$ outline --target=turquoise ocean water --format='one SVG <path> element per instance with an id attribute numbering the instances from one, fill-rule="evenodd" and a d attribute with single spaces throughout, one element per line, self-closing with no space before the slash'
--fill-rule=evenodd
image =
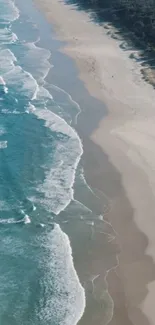
<path id="1" fill-rule="evenodd" d="M 46 88 L 44 80 L 52 66 L 49 61 L 51 56 L 50 51 L 37 45 L 40 35 L 35 23 L 25 10 L 10 0 L 0 0 L 0 180 L 0 254 L 1 258 L 0 269 L 0 324 L 6 325 L 11 324 L 75 324 L 83 310 L 85 301 L 84 292 L 73 265 L 69 240 L 55 220 L 57 215 L 68 205 L 73 196 L 72 186 L 74 181 L 75 171 L 82 152 L 81 142 L 77 134 L 64 119 L 62 110 L 53 99 L 51 94 Z"/>
<path id="2" fill-rule="evenodd" d="M 85 181 L 82 168 L 79 164 L 83 150 L 81 140 L 72 126 L 72 122 L 76 123 L 80 108 L 65 91 L 52 84 L 52 48 L 57 41 L 51 35 L 51 30 L 48 24 L 44 23 L 39 12 L 34 8 L 31 0 L 25 1 L 0 0 L 0 325 L 75 325 L 82 316 L 85 306 L 85 296 L 84 283 L 80 282 L 73 263 L 70 241 L 67 232 L 71 235 L 77 258 L 81 256 L 85 261 L 85 249 L 88 250 L 88 245 L 94 224 L 103 232 L 111 231 L 109 225 L 104 223 L 102 217 L 94 213 L 84 205 L 74 199 L 74 181 L 82 196 L 85 190 L 89 191 L 86 196 L 89 202 L 93 195 Z M 51 72 L 51 83 L 46 81 L 46 77 Z M 53 95 L 54 93 L 59 100 L 55 100 Z M 107 263 L 107 268 L 111 267 L 111 263 Z M 81 247 L 79 241 L 79 233 L 81 240 Z M 88 269 L 85 275 L 89 274 Z"/>

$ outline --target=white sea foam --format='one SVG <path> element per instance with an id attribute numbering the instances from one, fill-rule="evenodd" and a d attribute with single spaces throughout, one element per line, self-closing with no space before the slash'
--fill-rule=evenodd
<path id="1" fill-rule="evenodd" d="M 25 112 L 28 114 L 31 113 L 35 113 L 33 112 L 37 109 L 36 108 L 32 103 L 31 105 L 30 101 L 27 107 Z"/>
<path id="2" fill-rule="evenodd" d="M 14 62 L 16 62 L 17 61 L 15 56 L 14 55 L 9 49 L 5 49 L 0 51 L 0 71 L 1 75 L 2 75 L 8 72 L 14 68 Z M 1 85 L 6 85 L 6 84 L 2 76 L 0 76 L 0 85 L 3 84 Z"/>
<path id="3" fill-rule="evenodd" d="M 51 88 L 55 89 L 60 92 L 64 93 L 69 99 L 70 103 L 71 103 L 76 107 L 77 111 L 77 113 L 75 117 L 75 122 L 77 125 L 77 120 L 79 115 L 81 112 L 81 108 L 79 104 L 75 101 L 73 99 L 71 95 L 67 92 L 61 88 L 57 86 L 52 84 L 51 87 Z"/>
<path id="4" fill-rule="evenodd" d="M 53 102 L 53 98 L 51 94 L 50 94 L 48 90 L 42 86 L 38 86 L 36 94 L 36 98 L 32 98 L 34 99 L 30 102 L 28 104 L 26 111 L 26 113 L 34 113 L 35 110 L 36 112 L 36 107 L 33 103 L 34 100 L 37 99 L 37 103 L 40 105 L 41 103 L 41 107 L 45 107 L 46 109 L 46 103 L 49 99 L 50 100 Z"/>
<path id="5" fill-rule="evenodd" d="M 92 194 L 97 197 L 93 190 L 92 189 L 88 184 L 85 178 L 84 171 L 84 170 L 82 167 L 80 170 L 80 175 L 79 175 L 83 183 Z"/>
<path id="6" fill-rule="evenodd" d="M 4 91 L 7 95 L 8 91 L 8 89 L 5 85 L 4 87 Z"/>
<path id="7" fill-rule="evenodd" d="M 26 51 L 26 52 L 22 59 L 22 62 L 24 62 L 24 65 L 29 67 L 33 69 L 33 75 L 36 80 L 40 82 L 41 80 L 43 81 L 46 77 L 48 73 L 52 66 L 48 61 L 51 55 L 51 53 L 49 50 L 42 48 L 38 47 L 33 43 L 27 43 L 26 45 L 25 43 Z"/>
<path id="8" fill-rule="evenodd" d="M 18 39 L 17 35 L 11 32 L 10 29 L 6 28 L 2 28 L 4 29 L 0 29 L 0 48 L 2 44 L 10 44 L 15 43 Z"/>
<path id="9" fill-rule="evenodd" d="M 33 211 L 36 211 L 36 207 L 37 206 L 33 205 Z"/>
<path id="10" fill-rule="evenodd" d="M 17 7 L 15 5 L 13 1 L 9 0 L 0 0 L 1 10 L 1 12 L 0 21 L 4 21 L 5 23 L 9 23 L 13 21 L 18 19 L 19 15 L 19 11 Z"/>
<path id="11" fill-rule="evenodd" d="M 37 82 L 34 77 L 30 73 L 25 71 L 19 66 L 15 66 L 15 63 L 17 60 L 14 54 L 8 49 L 4 49 L 0 51 L 0 63 L 1 73 L 0 84 L 11 86 L 16 86 L 18 89 L 21 95 L 27 96 L 30 99 L 35 99 L 37 95 L 39 88 Z M 4 90 L 7 94 L 8 88 L 5 86 Z"/>
<path id="12" fill-rule="evenodd" d="M 7 141 L 0 141 L 0 149 L 4 149 L 7 148 Z"/>
<path id="13" fill-rule="evenodd" d="M 31 220 L 29 216 L 25 213 L 23 209 L 22 208 L 21 213 L 23 216 L 24 214 L 24 218 L 20 220 L 22 221 L 26 224 L 31 223 Z"/>
<path id="14" fill-rule="evenodd" d="M 6 114 L 17 114 L 15 115 L 21 114 L 25 114 L 25 112 L 22 113 L 22 112 L 16 110 L 10 111 L 7 109 L 3 109 L 2 108 L 1 113 Z"/>
<path id="15" fill-rule="evenodd" d="M 53 98 L 49 91 L 45 88 L 42 86 L 41 85 L 37 94 L 37 100 L 44 100 L 44 102 L 47 102 L 45 101 L 49 99 L 53 100 Z"/>
<path id="16" fill-rule="evenodd" d="M 45 226 L 46 225 L 42 223 L 38 224 L 40 225 L 40 227 L 44 228 Z"/>
<path id="17" fill-rule="evenodd" d="M 45 255 L 44 268 L 44 277 L 41 279 L 40 284 L 41 288 L 44 293 L 44 297 L 42 297 L 40 303 L 41 307 L 39 311 L 39 317 L 40 321 L 48 322 L 54 319 L 55 323 L 63 325 L 76 325 L 83 314 L 85 307 L 85 294 L 84 290 L 79 281 L 78 275 L 75 270 L 72 256 L 72 252 L 69 239 L 67 235 L 63 232 L 58 224 L 54 224 L 54 229 L 43 238 L 41 245 L 47 252 Z"/>
<path id="18" fill-rule="evenodd" d="M 39 109 L 34 112 L 40 120 L 41 119 L 45 120 L 45 126 L 49 128 L 58 135 L 58 139 L 55 152 L 56 153 L 52 153 L 51 162 L 52 160 L 52 167 L 46 174 L 45 180 L 43 184 L 38 187 L 38 191 L 44 194 L 44 198 L 40 202 L 45 205 L 48 210 L 56 214 L 58 214 L 67 207 L 67 206 L 73 198 L 73 186 L 75 178 L 75 174 L 77 166 L 80 160 L 83 150 L 81 141 L 78 135 L 74 129 L 70 126 L 61 118 L 52 112 L 48 110 L 41 110 Z"/>
<path id="19" fill-rule="evenodd" d="M 6 132 L 6 131 L 5 127 L 0 125 L 0 136 L 4 135 Z"/>
<path id="20" fill-rule="evenodd" d="M 24 219 L 23 217 L 23 221 L 26 225 L 27 224 L 31 223 L 31 220 L 29 216 L 27 215 L 25 215 Z"/>
<path id="21" fill-rule="evenodd" d="M 8 86 L 13 85 L 15 85 L 20 93 L 21 94 L 27 97 L 32 100 L 36 98 L 39 87 L 36 81 L 30 73 L 25 71 L 19 66 L 14 66 L 14 68 L 10 71 L 4 74 L 4 78 Z"/>
<path id="22" fill-rule="evenodd" d="M 7 219 L 0 219 L 0 224 L 9 224 L 12 223 L 10 224 L 15 223 L 17 222 L 14 218 L 11 218 Z"/>
<path id="23" fill-rule="evenodd" d="M 27 215 L 25 215 L 25 217 L 19 220 L 17 220 L 14 218 L 4 219 L 0 219 L 0 224 L 15 224 L 22 223 L 27 224 L 31 223 L 30 217 Z"/>

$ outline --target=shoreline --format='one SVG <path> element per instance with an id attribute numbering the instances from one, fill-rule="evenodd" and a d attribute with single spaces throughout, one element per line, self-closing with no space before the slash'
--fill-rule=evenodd
<path id="1" fill-rule="evenodd" d="M 43 4 L 41 0 L 36 0 L 50 21 L 55 25 L 55 29 L 59 38 L 68 44 L 61 51 L 75 59 L 80 72 L 79 77 L 84 83 L 90 94 L 100 101 L 105 102 L 108 109 L 108 113 L 93 132 L 90 140 L 86 139 L 91 127 L 84 128 L 87 117 L 83 118 L 87 112 L 81 113 L 78 119 L 77 129 L 82 137 L 84 145 L 84 160 L 86 156 L 85 176 L 88 184 L 109 195 L 113 200 L 113 207 L 108 215 L 108 219 L 118 234 L 117 239 L 120 248 L 119 257 L 119 266 L 116 280 L 116 272 L 112 271 L 107 276 L 109 291 L 115 303 L 114 316 L 110 324 L 138 324 L 149 324 L 146 318 L 150 319 L 150 324 L 154 324 L 154 312 L 151 302 L 155 294 L 154 282 L 155 276 L 153 244 L 154 228 L 153 214 L 154 210 L 154 188 L 152 179 L 153 159 L 152 153 L 153 149 L 153 115 L 154 106 L 153 101 L 155 97 L 152 87 L 143 81 L 137 63 L 130 61 L 125 52 L 120 49 L 118 42 L 107 36 L 102 26 L 98 26 L 90 22 L 87 14 L 73 10 L 70 18 L 70 7 L 56 0 L 51 4 L 48 0 Z M 94 324 L 95 320 L 83 317 L 78 324 Z M 111 172 L 114 165 L 118 172 L 118 179 L 113 179 Z M 92 166 L 88 161 L 90 157 L 94 154 Z M 98 172 L 94 171 L 95 161 L 98 165 Z M 102 312 L 99 319 L 99 324 L 102 323 Z M 127 88 L 122 95 L 123 86 Z M 106 50 L 102 44 L 107 44 Z M 145 219 L 146 215 L 151 224 Z M 120 285 L 116 286 L 119 278 Z M 141 270 L 146 270 L 142 275 Z M 101 165 L 106 162 L 107 166 Z M 99 40 L 95 41 L 97 36 Z"/>

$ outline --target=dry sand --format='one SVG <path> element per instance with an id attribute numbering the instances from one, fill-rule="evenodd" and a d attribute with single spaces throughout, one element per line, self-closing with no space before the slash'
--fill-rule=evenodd
<path id="1" fill-rule="evenodd" d="M 155 310 L 153 302 L 155 298 L 155 274 L 154 270 L 155 252 L 155 91 L 151 86 L 142 80 L 139 65 L 133 60 L 129 59 L 130 50 L 125 51 L 121 50 L 121 41 L 112 39 L 107 33 L 107 29 L 92 22 L 88 14 L 74 10 L 74 6 L 69 6 L 57 0 L 35 0 L 45 12 L 48 19 L 54 24 L 58 37 L 63 40 L 67 41 L 67 45 L 63 51 L 76 60 L 79 71 L 79 76 L 84 82 L 91 95 L 106 103 L 109 113 L 90 137 L 94 142 L 99 145 L 108 156 L 111 163 L 115 166 L 122 176 L 122 182 L 127 196 L 133 208 L 134 218 L 127 214 L 119 194 L 115 199 L 115 208 L 110 216 L 112 224 L 118 234 L 118 240 L 121 250 L 119 257 L 119 267 L 108 276 L 110 292 L 115 302 L 115 310 L 112 324 L 131 324 L 138 325 L 155 324 Z M 138 229 L 145 235 L 141 239 Z"/>

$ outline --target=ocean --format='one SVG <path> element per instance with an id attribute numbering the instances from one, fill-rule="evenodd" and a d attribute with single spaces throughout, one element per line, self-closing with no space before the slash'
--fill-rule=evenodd
<path id="1" fill-rule="evenodd" d="M 73 253 L 76 257 L 75 265 L 81 265 L 84 260 L 89 249 L 90 240 L 94 226 L 105 234 L 112 233 L 111 226 L 103 220 L 102 216 L 92 211 L 90 207 L 74 199 L 74 187 L 88 201 L 95 202 L 96 196 L 86 182 L 84 177 L 84 173 L 80 160 L 83 153 L 82 142 L 74 127 L 80 114 L 81 108 L 64 89 L 59 88 L 54 82 L 52 76 L 52 50 L 57 47 L 58 42 L 52 34 L 50 27 L 35 8 L 31 0 L 27 0 L 25 4 L 20 1 L 0 0 L 0 181 L 0 315 L 0 325 L 45 325 L 75 325 L 84 313 L 87 293 L 87 278 L 93 284 L 95 278 L 98 274 L 89 274 L 89 268 L 83 272 L 83 267 L 76 268 L 73 261 Z M 108 305 L 106 319 L 110 319 L 112 312 L 113 304 L 105 286 L 104 298 Z M 105 262 L 107 270 L 112 265 Z M 74 250 L 72 254 L 72 242 Z"/>

